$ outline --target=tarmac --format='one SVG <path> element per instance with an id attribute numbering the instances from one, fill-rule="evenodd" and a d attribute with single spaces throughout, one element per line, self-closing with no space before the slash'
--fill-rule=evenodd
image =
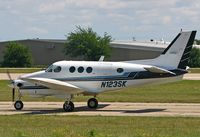
<path id="1" fill-rule="evenodd" d="M 90 109 L 86 106 L 86 102 L 75 102 L 75 111 L 73 112 L 65 112 L 62 108 L 63 102 L 24 102 L 24 106 L 23 110 L 17 111 L 15 109 L 12 102 L 0 102 L 0 115 L 14 115 L 18 114 L 25 115 L 65 115 L 98 116 L 140 116 L 161 117 L 200 117 L 200 103 L 146 103 L 134 103 L 108 102 L 102 102 L 98 103 L 100 104 L 98 108 L 96 109 Z"/>
<path id="2" fill-rule="evenodd" d="M 200 73 L 187 73 L 189 74 L 185 74 L 183 78 L 183 79 L 188 80 L 200 80 Z M 25 74 L 27 73 L 10 73 L 12 79 L 16 79 Z M 0 73 L 0 80 L 9 80 L 9 78 L 7 74 L 5 73 Z"/>

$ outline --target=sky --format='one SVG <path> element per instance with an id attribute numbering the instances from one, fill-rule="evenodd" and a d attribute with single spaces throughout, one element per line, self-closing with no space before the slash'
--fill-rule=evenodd
<path id="1" fill-rule="evenodd" d="M 68 34 L 76 29 L 76 26 L 90 27 L 101 36 L 106 32 L 112 36 L 113 40 L 132 40 L 133 36 L 137 40 L 145 40 L 156 39 L 158 40 L 162 38 L 167 41 L 171 41 L 180 31 L 181 29 L 186 30 L 197 30 L 197 34 L 196 38 L 200 39 L 200 0 L 165 0 L 167 1 L 159 0 L 0 0 L 0 41 L 27 39 L 37 38 L 44 39 L 65 39 Z"/>

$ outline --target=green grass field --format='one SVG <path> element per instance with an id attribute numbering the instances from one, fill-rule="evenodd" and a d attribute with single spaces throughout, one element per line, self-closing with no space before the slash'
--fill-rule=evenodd
<path id="1" fill-rule="evenodd" d="M 33 114 L 31 115 L 25 114 L 23 115 L 0 116 L 0 137 L 69 137 L 199 137 L 200 133 L 200 118 L 196 117 L 120 117 L 92 116 L 55 116 L 57 115 L 48 116 Z M 99 101 L 107 101 L 136 102 L 191 102 L 200 103 L 200 81 L 183 80 L 179 82 L 173 83 L 154 86 L 149 86 L 137 88 L 128 88 L 123 90 L 119 90 L 115 92 L 104 93 L 98 96 Z M 8 81 L 0 81 L 0 101 L 11 101 L 11 90 L 7 87 Z M 59 99 L 51 97 L 44 99 L 39 99 L 31 98 L 26 96 L 21 100 L 30 101 L 64 101 Z M 77 96 L 73 101 L 86 101 L 90 97 L 82 96 Z"/>
<path id="2" fill-rule="evenodd" d="M 190 68 L 189 71 L 191 73 L 200 73 L 200 68 Z"/>
<path id="3" fill-rule="evenodd" d="M 31 73 L 42 70 L 42 68 L 0 68 L 0 73 L 8 73 L 6 72 L 13 73 Z"/>
<path id="4" fill-rule="evenodd" d="M 0 116 L 0 136 L 3 137 L 199 137 L 200 133 L 200 118 L 187 118 L 181 117 L 183 118 L 173 117 L 114 117 L 92 116 L 55 116 L 21 115 L 14 115 L 12 116 Z"/>
<path id="5" fill-rule="evenodd" d="M 187 103 L 200 103 L 200 81 L 196 81 L 184 80 L 182 81 L 168 84 L 149 86 L 137 88 L 129 88 L 121 90 L 104 93 L 97 96 L 99 101 L 103 101 L 110 102 L 108 101 L 115 102 L 165 102 L 170 103 L 174 102 Z M 11 99 L 11 89 L 7 86 L 8 82 L 9 81 L 0 81 L 0 101 L 10 101 Z M 21 99 L 24 101 L 65 101 L 60 99 L 59 99 L 52 97 L 48 97 L 44 99 L 37 98 L 33 98 L 26 96 Z M 79 95 L 81 96 L 75 96 L 74 101 L 86 101 L 91 97 Z"/>

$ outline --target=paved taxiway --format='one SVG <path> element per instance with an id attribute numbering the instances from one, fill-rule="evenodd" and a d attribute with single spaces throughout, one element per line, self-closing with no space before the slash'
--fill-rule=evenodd
<path id="1" fill-rule="evenodd" d="M 198 73 L 187 73 L 189 74 L 185 74 L 183 79 L 190 80 L 200 80 L 200 74 Z M 11 73 L 12 80 L 13 79 L 17 79 L 18 78 L 22 75 L 27 74 L 25 73 Z M 9 80 L 9 78 L 7 74 L 5 73 L 0 73 L 0 80 Z"/>
<path id="2" fill-rule="evenodd" d="M 16 114 L 33 115 L 86 115 L 107 116 L 172 116 L 199 117 L 200 117 L 200 102 L 199 104 L 191 103 L 121 103 L 117 102 L 113 103 L 109 102 L 100 102 L 100 105 L 98 109 L 94 110 L 92 110 L 86 107 L 86 103 L 84 102 L 75 102 L 76 107 L 74 112 L 64 112 L 62 108 L 63 102 L 24 102 L 24 109 L 20 111 L 16 111 L 13 106 L 13 102 L 0 102 L 0 115 L 12 115 Z"/>

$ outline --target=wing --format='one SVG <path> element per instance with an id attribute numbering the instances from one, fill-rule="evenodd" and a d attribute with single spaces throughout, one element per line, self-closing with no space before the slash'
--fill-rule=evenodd
<path id="1" fill-rule="evenodd" d="M 145 66 L 144 69 L 150 72 L 155 73 L 167 73 L 171 74 L 176 75 L 176 74 L 168 70 L 154 66 Z"/>
<path id="2" fill-rule="evenodd" d="M 49 88 L 52 89 L 66 92 L 70 94 L 76 94 L 82 92 L 83 92 L 80 88 L 71 84 L 61 81 L 53 79 L 45 78 L 21 78 L 22 80 L 32 83 L 44 86 Z"/>

